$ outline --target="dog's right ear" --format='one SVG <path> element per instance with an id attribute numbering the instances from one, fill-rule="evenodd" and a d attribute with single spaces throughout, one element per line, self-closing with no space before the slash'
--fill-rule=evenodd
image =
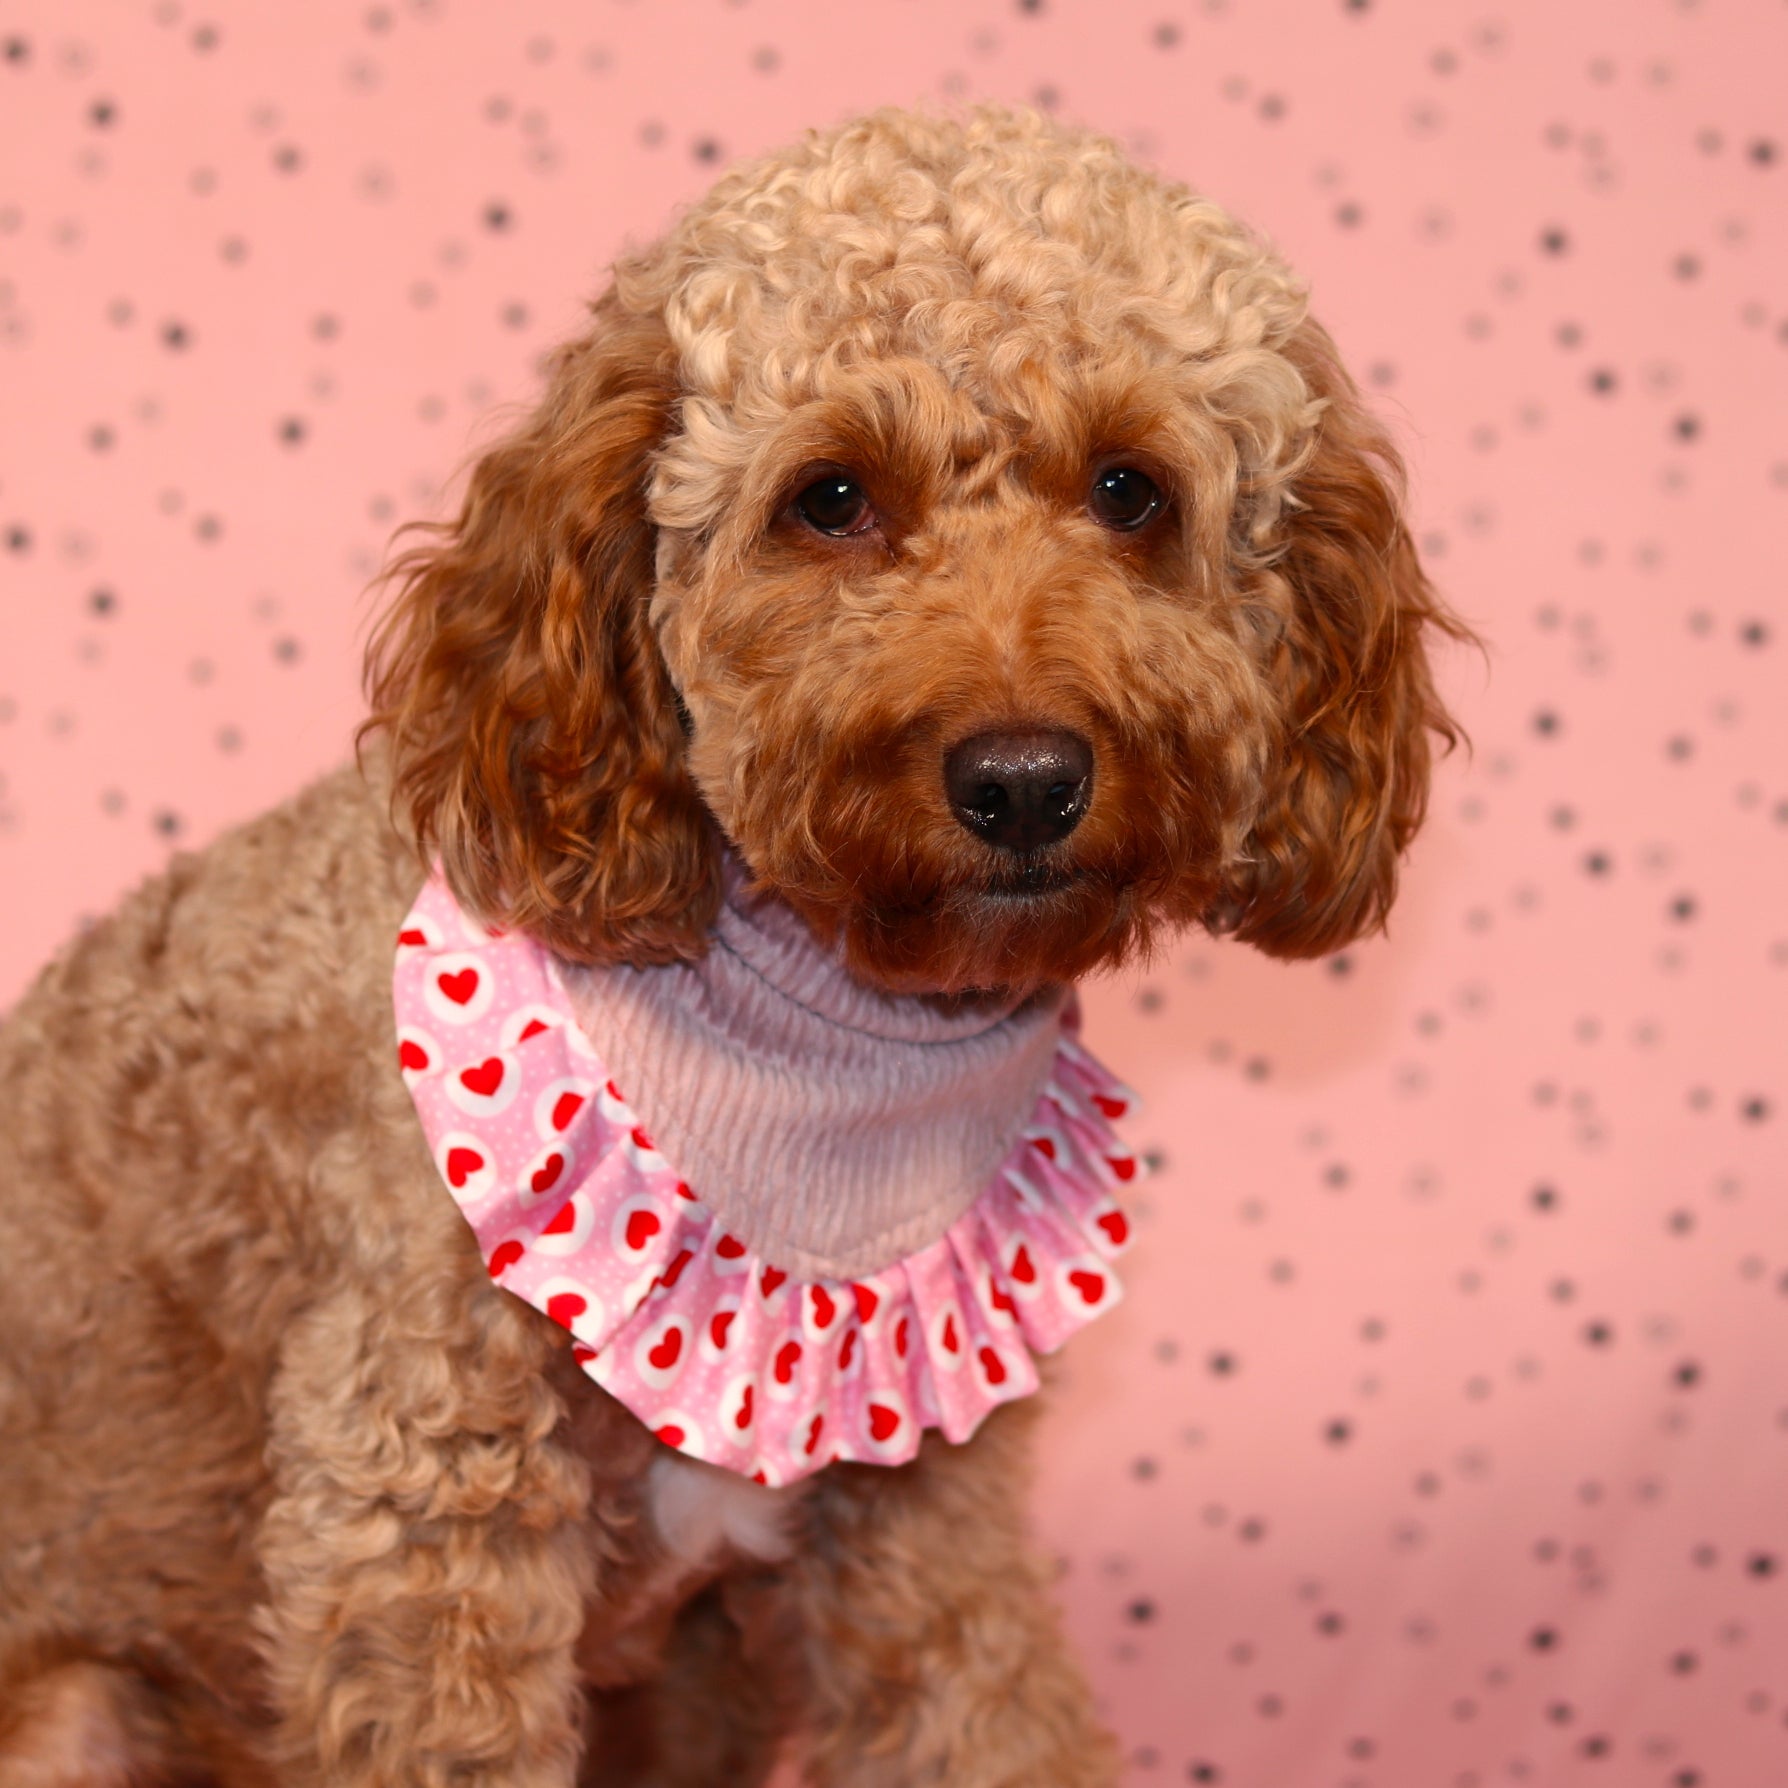
<path id="1" fill-rule="evenodd" d="M 394 811 L 404 812 L 423 851 L 438 856 L 458 901 L 487 924 L 523 930 L 573 961 L 661 962 L 700 955 L 719 900 L 718 840 L 686 770 L 678 703 L 648 622 L 656 543 L 644 506 L 652 459 L 669 426 L 676 397 L 674 352 L 658 317 L 624 315 L 612 294 L 598 306 L 593 331 L 555 354 L 546 395 L 529 421 L 478 460 L 457 520 L 423 528 L 433 538 L 399 556 L 385 575 L 398 592 L 371 641 L 365 673 L 371 712 L 361 734 L 382 733 L 390 756 Z"/>

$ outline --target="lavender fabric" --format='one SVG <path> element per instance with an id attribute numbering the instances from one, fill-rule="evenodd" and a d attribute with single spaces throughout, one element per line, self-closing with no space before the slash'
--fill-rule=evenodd
<path id="1" fill-rule="evenodd" d="M 1028 1118 L 1051 1070 L 1066 992 L 1060 987 L 1021 1002 L 945 1002 L 884 996 L 856 981 L 785 904 L 746 893 L 742 872 L 731 866 L 727 899 L 702 960 L 665 967 L 562 967 L 561 974 L 578 1022 L 613 1071 L 650 1133 L 729 1230 L 800 1277 L 848 1278 L 871 1272 L 939 1238 L 984 1189 Z"/>

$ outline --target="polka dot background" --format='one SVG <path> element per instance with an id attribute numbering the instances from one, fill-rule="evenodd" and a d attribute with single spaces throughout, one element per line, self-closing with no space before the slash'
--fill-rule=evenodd
<path id="1" fill-rule="evenodd" d="M 1138 1202 L 1128 1304 L 1072 1346 L 1048 1444 L 1040 1513 L 1070 1622 L 1138 1781 L 1250 1788 L 1485 1788 L 1506 1783 L 1761 1788 L 1788 1780 L 1788 692 L 1783 681 L 1788 479 L 1788 9 L 1772 0 L 889 0 L 873 6 L 709 0 L 317 1 L 139 0 L 96 8 L 10 0 L 0 34 L 0 998 L 135 878 L 340 760 L 348 747 L 369 578 L 396 523 L 431 512 L 627 240 L 647 237 L 730 160 L 875 102 L 993 94 L 1096 123 L 1257 223 L 1310 277 L 1324 318 L 1410 452 L 1417 529 L 1434 573 L 1490 646 L 1444 667 L 1475 750 L 1446 766 L 1390 937 L 1299 967 L 1202 941 L 1090 994 L 1089 1040 L 1149 1101 L 1131 1134 L 1162 1166 Z"/>

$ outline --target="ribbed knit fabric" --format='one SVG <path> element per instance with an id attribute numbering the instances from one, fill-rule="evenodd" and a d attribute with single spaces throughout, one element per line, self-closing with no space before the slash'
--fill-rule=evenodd
<path id="1" fill-rule="evenodd" d="M 1142 1167 L 1111 1128 L 1133 1099 L 1074 1039 L 1074 1003 L 1057 999 L 1049 1072 L 1001 1160 L 961 1213 L 935 1234 L 952 1197 L 906 1198 L 898 1162 L 936 1163 L 924 1116 L 926 1088 L 955 1107 L 954 1069 L 983 1102 L 989 1133 L 1004 1127 L 969 1057 L 991 1060 L 993 1085 L 1031 1050 L 1031 1009 L 965 1015 L 862 996 L 780 912 L 735 902 L 708 976 L 649 974 L 653 992 L 634 990 L 636 1028 L 670 1036 L 681 1079 L 703 1091 L 689 1132 L 726 1157 L 736 1146 L 733 1095 L 755 1085 L 740 1063 L 704 1076 L 683 1059 L 717 1040 L 736 1053 L 745 1030 L 774 1039 L 779 1063 L 769 1080 L 799 1120 L 834 1097 L 827 1038 L 859 1064 L 843 1083 L 880 1088 L 866 1123 L 897 1171 L 864 1177 L 886 1233 L 919 1232 L 920 1244 L 896 1255 L 799 1182 L 789 1197 L 733 1198 L 761 1233 L 792 1235 L 788 1248 L 736 1233 L 657 1141 L 571 1005 L 564 966 L 524 933 L 492 933 L 465 913 L 438 874 L 426 882 L 398 934 L 392 977 L 398 1063 L 443 1185 L 465 1218 L 493 1281 L 569 1331 L 575 1361 L 668 1446 L 768 1484 L 788 1484 L 842 1459 L 893 1465 L 913 1457 L 927 1429 L 964 1442 L 993 1408 L 1038 1389 L 1037 1361 L 1122 1297 L 1111 1263 L 1128 1243 L 1128 1220 L 1115 1195 Z M 826 1258 L 796 1220 L 804 1216 L 876 1264 L 827 1272 L 784 1264 Z M 775 1134 L 772 1146 L 788 1159 L 832 1159 L 822 1143 Z M 593 980 L 586 1003 L 604 1029 Z M 671 1089 L 647 1071 L 662 1103 Z M 655 1003 L 680 988 L 668 1015 Z M 745 1008 L 726 1002 L 743 984 Z"/>
<path id="2" fill-rule="evenodd" d="M 786 905 L 746 895 L 736 866 L 708 952 L 698 963 L 649 968 L 561 968 L 577 1022 L 606 1061 L 653 1138 L 730 1232 L 799 1277 L 847 1279 L 869 1273 L 938 1239 L 974 1202 L 1023 1128 L 1050 1073 L 1061 1030 L 1062 988 L 1019 1003 L 945 1003 L 880 995 L 854 980 Z"/>

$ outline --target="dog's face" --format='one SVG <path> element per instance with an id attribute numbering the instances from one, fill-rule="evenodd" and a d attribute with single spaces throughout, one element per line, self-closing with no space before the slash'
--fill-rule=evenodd
<path id="1" fill-rule="evenodd" d="M 1429 732 L 1449 732 L 1428 677 L 1421 635 L 1448 622 L 1423 581 L 1398 512 L 1397 468 L 1283 267 L 1212 206 L 1138 172 L 1105 143 L 991 111 L 966 125 L 885 113 L 730 176 L 656 248 L 624 265 L 589 337 L 560 351 L 541 411 L 480 463 L 458 524 L 398 564 L 406 585 L 372 659 L 375 720 L 391 733 L 398 792 L 469 906 L 536 932 L 568 956 L 657 960 L 698 950 L 714 909 L 719 834 L 866 979 L 896 991 L 1024 990 L 1120 959 L 1161 926 L 1203 921 L 1290 956 L 1333 948 L 1382 918 L 1426 795 Z"/>

